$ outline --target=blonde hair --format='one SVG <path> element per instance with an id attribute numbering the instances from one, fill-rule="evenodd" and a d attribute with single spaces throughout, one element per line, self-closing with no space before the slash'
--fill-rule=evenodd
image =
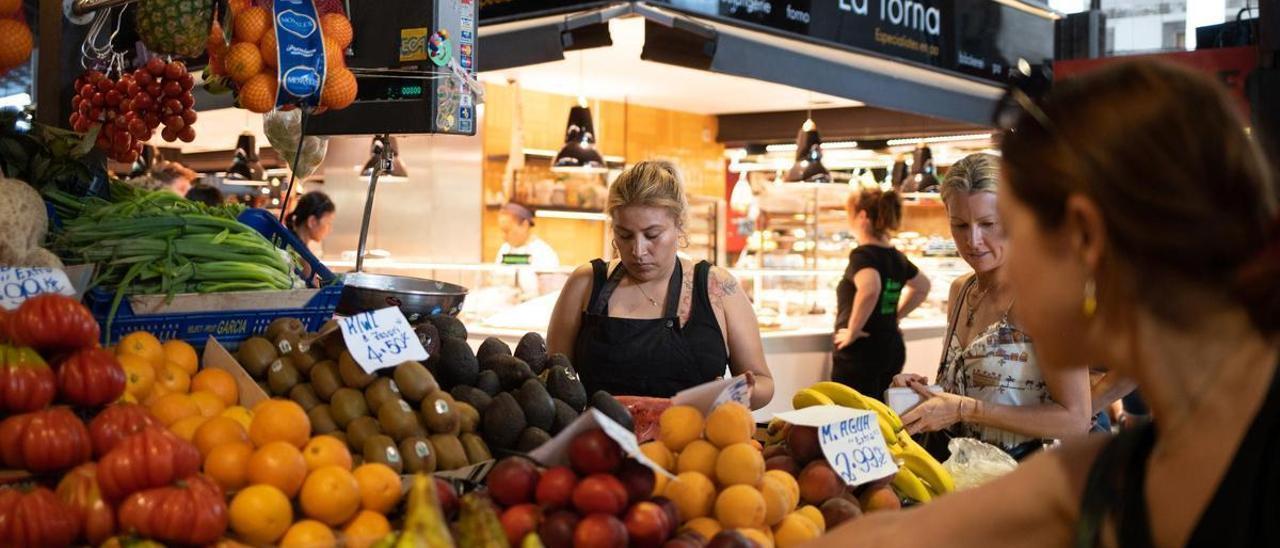
<path id="1" fill-rule="evenodd" d="M 941 198 L 945 204 L 954 195 L 961 194 L 965 195 L 980 192 L 989 192 L 996 193 L 999 187 L 1000 167 L 1000 161 L 997 156 L 985 153 L 975 153 L 964 157 L 953 165 L 947 172 L 944 180 L 940 187 Z"/>
<path id="2" fill-rule="evenodd" d="M 609 190 L 606 212 L 612 218 L 618 209 L 630 206 L 656 207 L 666 209 L 674 217 L 676 228 L 683 230 L 686 222 L 688 205 L 682 180 L 676 166 L 670 162 L 661 160 L 647 160 L 638 163 L 624 171 L 614 182 Z"/>

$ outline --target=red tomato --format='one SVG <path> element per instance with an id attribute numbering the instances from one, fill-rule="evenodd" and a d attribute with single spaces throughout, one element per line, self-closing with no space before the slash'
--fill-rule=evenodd
<path id="1" fill-rule="evenodd" d="M 0 489 L 0 545 L 8 547 L 54 547 L 69 546 L 77 537 L 79 530 L 79 524 L 75 518 L 75 514 L 48 489 L 38 487 L 26 492 L 18 489 L 6 487 Z"/>
<path id="2" fill-rule="evenodd" d="M 195 545 L 204 545 L 214 542 L 224 534 L 228 525 L 228 511 L 222 491 L 216 483 L 202 475 L 196 474 L 179 481 L 177 485 L 150 489 L 132 494 L 122 504 L 119 511 L 121 529 L 148 538 L 168 543 Z"/>
<path id="3" fill-rule="evenodd" d="M 126 438 L 118 444 L 99 461 L 98 480 L 103 496 L 109 501 L 117 501 L 133 493 L 143 490 L 167 485 L 178 479 L 194 474 L 199 470 L 201 463 L 200 453 L 194 445 L 178 437 L 162 426 L 151 426 Z"/>
<path id="4" fill-rule="evenodd" d="M 57 374 L 59 392 L 65 400 L 77 405 L 94 407 L 104 405 L 118 399 L 124 391 L 126 378 L 123 369 L 112 353 L 105 349 L 97 347 L 82 349 L 61 363 Z"/>
<path id="5" fill-rule="evenodd" d="M 107 454 L 118 443 L 125 438 L 150 426 L 164 426 L 148 412 L 146 408 L 138 404 L 123 403 L 109 406 L 99 413 L 89 424 L 89 431 L 95 458 L 100 458 Z"/>
<path id="6" fill-rule="evenodd" d="M 85 541 L 94 546 L 100 545 L 115 533 L 115 510 L 103 500 L 96 478 L 96 464 L 91 462 L 82 465 L 68 472 L 58 484 L 55 494 L 78 517 L 81 534 L 78 540 Z"/>
<path id="7" fill-rule="evenodd" d="M 72 298 L 58 294 L 40 294 L 25 301 L 8 319 L 9 336 L 17 343 L 39 349 L 79 349 L 96 345 L 100 332 L 98 324 L 88 309 Z"/>
<path id="8" fill-rule="evenodd" d="M 0 344 L 0 412 L 11 412 L 20 413 L 34 411 L 48 406 L 52 401 L 55 391 L 54 373 L 34 350 L 27 348 L 19 348 Z"/>
<path id="9" fill-rule="evenodd" d="M 11 314 L 7 309 L 0 307 L 0 343 L 9 343 L 8 325 L 8 321 Z"/>
<path id="10" fill-rule="evenodd" d="M 37 473 L 65 470 L 87 461 L 92 457 L 92 449 L 88 431 L 82 421 L 66 407 L 56 407 L 50 409 L 9 417 L 0 423 L 0 456 L 6 466 Z"/>

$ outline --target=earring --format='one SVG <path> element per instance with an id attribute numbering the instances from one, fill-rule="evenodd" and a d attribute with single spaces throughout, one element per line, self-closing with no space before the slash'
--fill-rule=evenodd
<path id="1" fill-rule="evenodd" d="M 679 237 L 678 242 L 678 246 L 683 249 L 684 248 L 688 248 L 690 244 L 688 237 L 682 233 Z"/>
<path id="2" fill-rule="evenodd" d="M 1096 313 L 1098 305 L 1096 294 L 1096 285 L 1094 280 L 1091 276 L 1085 283 L 1083 289 L 1083 293 L 1082 312 L 1087 319 L 1092 319 Z"/>

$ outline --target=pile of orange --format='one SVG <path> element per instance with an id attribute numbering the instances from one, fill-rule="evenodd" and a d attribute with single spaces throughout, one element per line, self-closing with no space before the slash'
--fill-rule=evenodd
<path id="1" fill-rule="evenodd" d="M 278 89 L 277 62 L 277 40 L 270 10 L 261 6 L 253 5 L 246 0 L 233 0 L 230 4 L 232 19 L 232 41 L 223 61 L 226 75 L 237 84 L 239 105 L 253 112 L 264 113 L 274 108 Z M 321 92 L 320 106 L 329 109 L 338 110 L 348 107 L 356 99 L 357 87 L 355 76 L 346 66 L 344 52 L 354 38 L 350 21 L 342 13 L 328 13 L 321 16 L 319 25 L 324 36 L 326 73 Z"/>
<path id="2" fill-rule="evenodd" d="M 0 0 L 0 75 L 29 61 L 33 48 L 33 35 L 27 24 L 22 21 L 20 17 L 22 8 L 22 0 Z"/>

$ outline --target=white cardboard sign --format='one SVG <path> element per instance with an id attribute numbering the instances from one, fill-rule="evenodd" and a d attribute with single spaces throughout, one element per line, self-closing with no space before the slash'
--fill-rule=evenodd
<path id="1" fill-rule="evenodd" d="M 357 363 L 366 371 L 370 373 L 389 367 L 393 367 L 407 361 L 423 361 L 428 358 L 428 354 L 421 344 L 408 321 L 398 307 L 390 307 L 337 319 L 348 350 Z"/>
<path id="2" fill-rule="evenodd" d="M 856 486 L 894 475 L 898 470 L 881 432 L 874 412 L 832 405 L 823 405 L 777 414 L 777 418 L 792 424 L 818 428 L 819 442 L 825 458 L 835 471 L 848 485 Z"/>
<path id="3" fill-rule="evenodd" d="M 55 293 L 74 297 L 77 293 L 65 272 L 60 269 L 28 267 L 18 267 L 0 266 L 0 307 L 10 310 L 16 309 L 26 300 L 37 295 L 47 293 Z"/>
<path id="4" fill-rule="evenodd" d="M 619 445 L 626 454 L 657 473 L 665 475 L 669 478 L 676 477 L 652 461 L 639 449 L 639 445 L 634 433 L 611 419 L 601 411 L 590 407 L 574 421 L 550 440 L 529 453 L 530 457 L 547 466 L 567 465 L 569 461 L 569 446 L 573 439 L 583 432 L 598 427 Z"/>
<path id="5" fill-rule="evenodd" d="M 705 415 L 720 404 L 730 401 L 735 401 L 750 408 L 750 399 L 751 389 L 744 374 L 739 376 L 719 379 L 683 390 L 674 395 L 671 401 L 672 405 L 687 405 L 698 409 Z"/>

